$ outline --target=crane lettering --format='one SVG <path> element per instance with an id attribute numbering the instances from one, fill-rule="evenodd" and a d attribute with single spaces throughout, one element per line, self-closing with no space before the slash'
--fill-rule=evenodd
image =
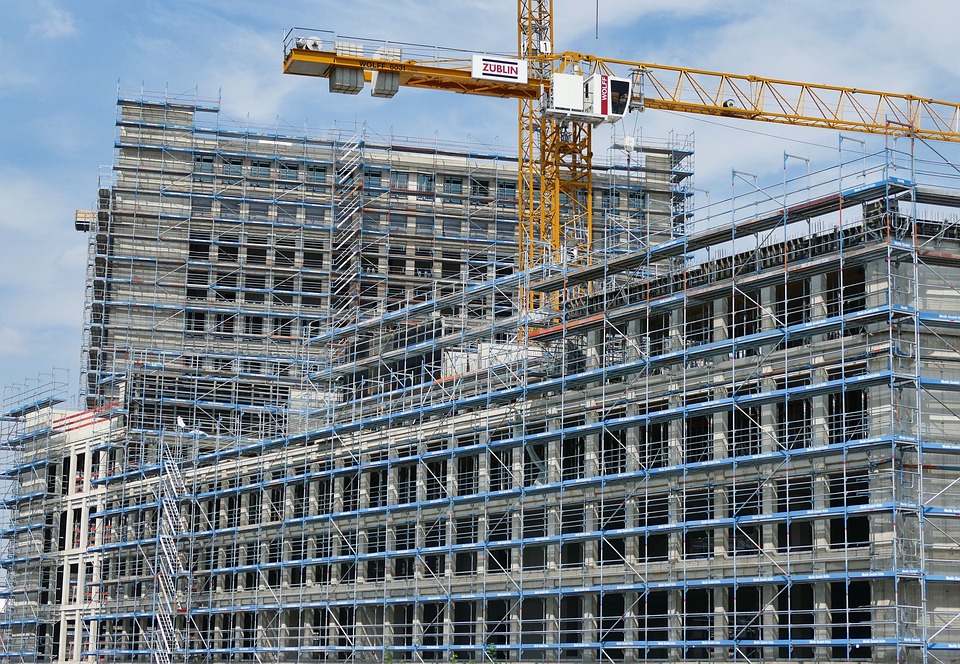
<path id="1" fill-rule="evenodd" d="M 527 83 L 527 63 L 523 60 L 474 54 L 471 72 L 473 78 Z"/>
<path id="2" fill-rule="evenodd" d="M 364 60 L 360 60 L 359 64 L 361 68 L 373 70 L 374 69 L 395 72 L 402 72 L 406 70 L 405 65 L 398 63 L 393 63 L 378 61 Z"/>
<path id="3" fill-rule="evenodd" d="M 519 66 L 514 64 L 505 64 L 487 61 L 483 63 L 483 73 L 496 75 L 507 76 L 515 79 L 519 74 Z"/>

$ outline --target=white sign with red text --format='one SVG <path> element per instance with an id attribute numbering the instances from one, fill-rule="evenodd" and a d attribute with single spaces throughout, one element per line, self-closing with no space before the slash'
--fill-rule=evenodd
<path id="1" fill-rule="evenodd" d="M 472 78 L 524 83 L 528 82 L 527 64 L 526 60 L 515 59 L 498 56 L 479 55 L 473 55 L 472 64 Z"/>

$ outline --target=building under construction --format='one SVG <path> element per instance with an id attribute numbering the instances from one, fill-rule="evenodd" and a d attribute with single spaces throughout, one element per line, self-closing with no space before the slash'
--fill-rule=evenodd
<path id="1" fill-rule="evenodd" d="M 14 662 L 427 661 L 960 661 L 960 458 L 960 184 L 954 168 L 893 149 L 782 183 L 768 191 L 744 185 L 693 226 L 691 145 L 684 140 L 621 144 L 593 163 L 593 256 L 517 271 L 516 162 L 493 151 L 379 136 L 362 128 L 316 135 L 221 125 L 215 103 L 138 97 L 118 101 L 115 168 L 99 191 L 99 210 L 77 213 L 77 229 L 90 235 L 81 409 L 64 409 L 58 383 L 7 394 L 3 422 L 8 457 L 1 658 Z M 558 303 L 533 312 L 518 305 L 536 291 Z"/>

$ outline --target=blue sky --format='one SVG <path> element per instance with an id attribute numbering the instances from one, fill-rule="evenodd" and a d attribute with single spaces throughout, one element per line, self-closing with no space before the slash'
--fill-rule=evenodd
<path id="1" fill-rule="evenodd" d="M 325 82 L 281 75 L 282 37 L 288 27 L 303 26 L 363 37 L 489 51 L 515 51 L 515 0 L 352 0 L 286 0 L 269 5 L 261 0 L 0 0 L 0 232 L 0 385 L 20 383 L 56 367 L 68 369 L 74 385 L 79 377 L 86 237 L 72 229 L 74 209 L 93 207 L 100 170 L 112 163 L 116 90 L 179 93 L 193 91 L 205 98 L 220 98 L 223 118 L 291 130 L 361 121 L 380 134 L 474 141 L 514 152 L 516 103 L 404 89 L 392 100 L 327 95 Z M 599 0 L 599 26 L 594 0 L 555 0 L 557 50 L 575 50 L 602 56 L 893 91 L 960 102 L 960 75 L 956 67 L 956 26 L 960 25 L 960 4 L 951 0 L 898 0 L 806 0 Z M 696 135 L 696 185 L 718 199 L 728 195 L 733 167 L 755 174 L 765 183 L 782 178 L 784 150 L 822 164 L 837 159 L 837 132 L 695 118 L 666 113 L 649 112 L 628 117 L 620 131 L 664 138 L 671 131 Z M 938 145 L 940 151 L 960 164 L 960 150 Z M 865 137 L 872 149 L 882 147 L 883 138 Z"/>

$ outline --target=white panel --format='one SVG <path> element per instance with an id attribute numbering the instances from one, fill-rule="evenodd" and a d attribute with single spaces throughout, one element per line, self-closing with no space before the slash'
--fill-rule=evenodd
<path id="1" fill-rule="evenodd" d="M 574 111 L 584 111 L 583 75 L 577 74 L 553 73 L 551 85 L 552 108 Z"/>

